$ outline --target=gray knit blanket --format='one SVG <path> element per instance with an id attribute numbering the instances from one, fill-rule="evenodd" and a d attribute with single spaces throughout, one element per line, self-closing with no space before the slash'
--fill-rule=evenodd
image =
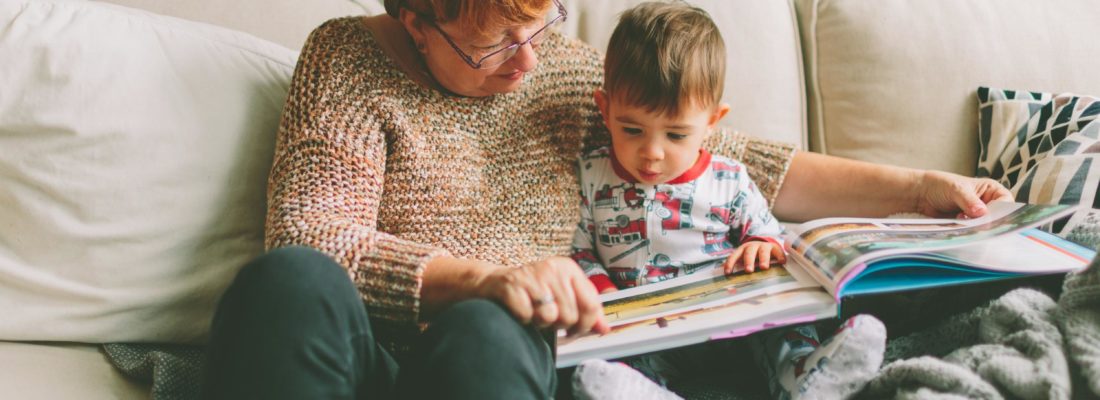
<path id="1" fill-rule="evenodd" d="M 872 399 L 1100 399 L 1100 265 L 1097 257 L 1086 271 L 1067 275 L 1060 298 L 1055 301 L 1042 292 L 1030 289 L 1015 289 L 983 307 L 953 317 L 930 329 L 892 340 L 887 350 L 885 365 L 858 397 Z"/>
<path id="2" fill-rule="evenodd" d="M 892 338 L 888 344 L 885 365 L 860 394 L 859 398 L 878 399 L 1100 399 L 1100 265 L 1098 257 L 1086 271 L 1066 276 L 1060 298 L 1055 301 L 1042 292 L 1030 289 L 1016 289 L 984 306 L 950 318 L 934 327 L 899 338 Z M 201 347 L 139 344 L 110 344 L 103 347 L 113 364 L 131 378 L 151 383 L 153 399 L 190 399 L 198 397 L 203 360 Z M 743 394 L 725 393 L 720 396 L 685 396 L 712 398 L 743 398 Z"/>

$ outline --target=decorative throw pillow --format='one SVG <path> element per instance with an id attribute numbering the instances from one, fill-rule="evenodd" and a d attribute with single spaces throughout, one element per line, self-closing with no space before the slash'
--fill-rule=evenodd
<path id="1" fill-rule="evenodd" d="M 95 1 L 45 0 L 4 0 L 0 2 L 0 311 L 0 340 L 88 342 L 154 342 L 191 343 L 205 340 L 216 303 L 240 267 L 263 251 L 266 183 L 278 124 L 297 54 L 293 51 L 239 32 Z"/>
<path id="2" fill-rule="evenodd" d="M 1097 194 L 1100 177 L 1100 121 L 1096 120 L 1100 112 L 1100 98 L 1090 96 L 1005 90 L 982 87 L 978 89 L 979 105 L 979 133 L 981 151 L 977 175 L 996 179 L 1009 188 L 1018 202 L 1037 203 L 1079 204 L 1084 207 L 1072 216 L 1056 222 L 1052 227 L 1053 232 L 1063 237 L 1094 248 L 1100 247 L 1100 199 Z"/>
<path id="3" fill-rule="evenodd" d="M 1052 96 L 1046 93 L 1004 90 L 982 87 L 978 89 L 979 105 L 979 146 L 980 150 L 977 175 L 983 177 L 989 177 L 1000 181 L 1007 187 L 1011 187 L 1029 161 L 1036 156 L 1026 144 L 1029 138 L 1040 137 L 1036 144 L 1042 142 L 1042 136 L 1035 133 L 1036 129 L 1030 129 L 1032 116 L 1051 100 Z"/>

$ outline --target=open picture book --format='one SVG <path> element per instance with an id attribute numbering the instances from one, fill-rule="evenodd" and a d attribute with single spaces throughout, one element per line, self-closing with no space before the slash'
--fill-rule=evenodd
<path id="1" fill-rule="evenodd" d="M 788 263 L 752 273 L 739 272 L 726 276 L 718 265 L 669 280 L 601 295 L 605 316 L 612 329 L 609 334 L 557 339 L 557 367 L 569 367 L 589 358 L 613 359 L 715 340 L 738 337 L 776 327 L 811 322 L 838 316 L 844 299 L 848 297 L 1077 271 L 1086 267 L 1096 252 L 1036 228 L 1073 212 L 1073 205 L 1034 205 L 994 201 L 985 217 L 974 219 L 901 219 L 827 218 L 788 227 L 784 236 Z"/>

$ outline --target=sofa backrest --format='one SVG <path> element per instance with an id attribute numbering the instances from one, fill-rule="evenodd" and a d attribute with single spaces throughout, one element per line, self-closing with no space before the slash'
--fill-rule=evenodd
<path id="1" fill-rule="evenodd" d="M 1100 11 L 1094 0 L 1061 0 L 1053 3 L 1028 0 L 796 0 L 774 1 L 742 0 L 689 0 L 707 10 L 718 23 L 730 50 L 726 99 L 734 108 L 723 124 L 753 135 L 787 141 L 816 152 L 869 161 L 973 174 L 978 154 L 976 88 L 984 86 L 1051 92 L 1099 93 L 1100 89 L 1099 58 L 1090 56 L 1100 50 L 1100 41 L 1091 40 Z M 327 18 L 352 13 L 382 13 L 380 0 L 321 0 L 307 8 L 289 0 L 224 2 L 213 0 L 166 2 L 155 0 L 106 0 L 244 30 L 296 49 L 314 25 Z M 563 30 L 603 49 L 619 12 L 642 0 L 563 0 L 571 15 Z"/>
<path id="2" fill-rule="evenodd" d="M 1050 92 L 1100 93 L 1100 44 L 1096 22 L 1100 19 L 1100 3 L 1094 0 L 1033 1 L 1029 0 L 796 0 L 808 83 L 810 149 L 828 154 L 898 165 L 946 170 L 973 176 L 978 154 L 978 112 L 976 92 L 979 86 Z"/>
<path id="3" fill-rule="evenodd" d="M 802 63 L 793 5 L 787 1 L 733 0 L 693 0 L 689 3 L 705 9 L 719 28 L 727 47 L 727 78 L 723 100 L 731 105 L 731 111 L 719 124 L 751 135 L 795 144 L 805 149 L 806 125 Z M 644 0 L 568 0 L 563 2 L 570 12 L 570 19 L 564 27 L 565 33 L 576 36 L 603 52 L 622 11 Z"/>
<path id="4" fill-rule="evenodd" d="M 691 3 L 707 10 L 718 25 L 726 41 L 728 54 L 727 79 L 724 100 L 732 105 L 731 113 L 719 124 L 753 135 L 791 143 L 805 149 L 807 131 L 806 124 L 802 65 L 793 5 L 787 1 L 733 0 L 696 0 Z M 193 20 L 202 21 L 251 33 L 294 49 L 300 48 L 310 30 L 329 18 L 347 15 L 383 13 L 384 9 L 379 0 L 312 0 L 307 8 L 302 2 L 289 0 L 249 1 L 192 0 L 181 2 L 154 0 L 101 0 Z M 562 28 L 564 33 L 580 38 L 601 51 L 605 48 L 620 12 L 644 0 L 562 0 L 570 16 Z"/>
<path id="5" fill-rule="evenodd" d="M 353 15 L 382 13 L 384 9 L 380 0 L 311 0 L 307 1 L 289 0 L 196 0 L 176 1 L 154 0 L 96 0 L 150 11 L 158 14 L 167 15 L 229 28 L 250 34 L 280 44 L 293 50 L 299 50 L 312 30 L 330 18 Z"/>

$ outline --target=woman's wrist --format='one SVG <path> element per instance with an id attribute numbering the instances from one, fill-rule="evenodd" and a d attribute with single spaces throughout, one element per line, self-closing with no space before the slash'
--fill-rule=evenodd
<path id="1" fill-rule="evenodd" d="M 432 259 L 426 265 L 421 284 L 420 295 L 422 319 L 450 305 L 463 300 L 481 297 L 480 288 L 488 277 L 495 271 L 504 267 L 494 264 L 476 260 L 462 259 L 449 256 L 440 256 Z"/>

